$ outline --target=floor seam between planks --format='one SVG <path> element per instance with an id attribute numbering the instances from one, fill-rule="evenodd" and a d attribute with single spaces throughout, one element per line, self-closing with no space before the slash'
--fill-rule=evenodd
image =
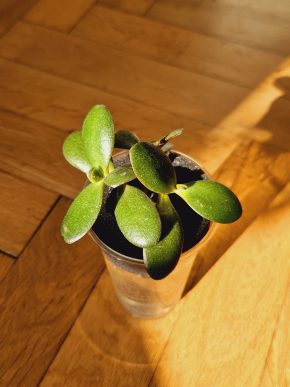
<path id="1" fill-rule="evenodd" d="M 77 22 L 70 28 L 65 32 L 69 35 L 82 20 L 89 14 L 98 3 L 99 0 L 95 0 L 95 2 L 85 11 L 83 15 L 81 15 Z M 26 22 L 26 20 L 23 20 L 21 21 Z M 30 24 L 32 24 L 31 22 Z M 54 28 L 53 30 L 55 30 Z"/>

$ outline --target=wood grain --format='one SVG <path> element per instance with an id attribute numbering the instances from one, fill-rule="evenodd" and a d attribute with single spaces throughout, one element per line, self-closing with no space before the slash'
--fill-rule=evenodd
<path id="1" fill-rule="evenodd" d="M 43 376 L 66 336 L 96 281 L 103 269 L 103 261 L 97 248 L 87 237 L 73 247 L 65 244 L 62 239 L 59 232 L 60 223 L 69 204 L 68 200 L 61 200 L 53 210 L 40 230 L 25 251 L 0 284 L 0 386 L 16 385 L 35 386 Z"/>
<path id="2" fill-rule="evenodd" d="M 180 313 L 169 340 L 162 355 L 150 385 L 183 386 L 258 386 L 264 367 L 265 359 L 269 349 L 279 313 L 282 306 L 290 272 L 289 250 L 287 224 L 290 213 L 290 184 L 279 195 L 268 210 L 264 211 L 232 246 L 194 290 L 189 293 L 183 300 L 180 307 Z"/>
<path id="3" fill-rule="evenodd" d="M 257 48 L 274 53 L 285 55 L 289 55 L 289 43 L 290 39 L 289 30 L 289 10 L 286 18 L 283 11 L 273 14 L 271 10 L 276 8 L 273 5 L 268 7 L 268 12 L 264 13 L 256 10 L 246 5 L 243 7 L 239 6 L 238 2 L 233 3 L 221 1 L 201 1 L 181 0 L 157 0 L 147 14 L 148 17 L 174 25 L 187 28 L 187 29 L 207 35 L 221 38 L 226 41 L 238 43 L 248 47 Z M 252 5 L 255 1 L 249 1 Z M 284 2 L 284 10 L 287 6 Z"/>
<path id="4" fill-rule="evenodd" d="M 290 152 L 279 149 L 269 144 L 261 144 L 256 142 L 244 141 L 233 152 L 229 157 L 215 173 L 214 178 L 218 181 L 230 187 L 237 195 L 242 203 L 243 211 L 242 217 L 236 222 L 230 225 L 217 224 L 214 236 L 212 238 L 210 244 L 201 249 L 194 263 L 187 285 L 187 290 L 197 283 L 226 251 L 240 236 L 255 219 L 260 213 L 261 215 L 275 197 L 284 187 L 290 181 L 290 170 L 286 167 L 290 162 Z"/>
<path id="5" fill-rule="evenodd" d="M 75 1 L 67 0 L 39 0 L 34 6 L 30 8 L 28 12 L 24 15 L 23 19 L 30 23 L 40 25 L 62 31 L 66 32 L 70 30 L 86 13 L 92 7 L 96 0 L 73 0 Z"/>
<path id="6" fill-rule="evenodd" d="M 282 56 L 254 49 L 230 42 L 226 42 L 222 39 L 188 31 L 141 17 L 130 15 L 96 5 L 78 24 L 72 33 L 86 39 L 120 49 L 128 53 L 141 56 L 203 75 L 229 82 L 238 85 L 251 88 L 269 74 L 282 60 Z"/>
<path id="7" fill-rule="evenodd" d="M 54 74 L 72 80 L 112 93 L 167 112 L 187 117 L 199 122 L 211 125 L 215 125 L 241 101 L 249 93 L 246 89 L 217 80 L 142 58 L 137 57 L 96 43 L 89 42 L 79 38 L 19 22 L 2 40 L 0 46 L 1 56 Z M 96 72 L 96 63 L 99 67 Z"/>
<path id="8" fill-rule="evenodd" d="M 15 261 L 13 258 L 6 255 L 2 253 L 0 253 L 0 282 L 1 282 L 11 268 L 15 262 Z"/>
<path id="9" fill-rule="evenodd" d="M 21 116 L 7 112 L 0 111 L 0 134 L 1 138 L 0 147 L 0 159 L 1 169 L 20 178 L 34 183 L 48 189 L 69 197 L 73 198 L 83 185 L 86 178 L 84 174 L 69 165 L 64 158 L 62 154 L 62 145 L 67 134 L 51 127 Z"/>
<path id="10" fill-rule="evenodd" d="M 2 0 L 0 4 L 0 38 L 22 15 L 38 0 L 21 0 L 23 1 L 15 0 Z"/>
<path id="11" fill-rule="evenodd" d="M 57 198 L 57 194 L 45 190 L 39 187 L 0 171 L 0 200 L 1 204 L 0 221 L 1 226 L 0 241 L 0 249 L 9 254 L 16 256 L 21 252 Z"/>
<path id="12" fill-rule="evenodd" d="M 116 386 L 120 387 L 139 386 L 147 386 L 150 380 L 155 365 L 168 338 L 168 334 L 176 318 L 176 312 L 162 318 L 153 320 L 146 320 L 133 317 L 123 310 L 116 298 L 107 270 L 103 274 L 81 314 L 41 384 L 42 387 L 51 387 L 63 385 L 68 386 Z"/>
<path id="13" fill-rule="evenodd" d="M 126 12 L 131 14 L 140 15 L 145 15 L 151 7 L 153 4 L 155 0 L 140 0 L 136 1 L 128 0 L 98 0 L 98 3 L 111 7 L 120 11 Z"/>

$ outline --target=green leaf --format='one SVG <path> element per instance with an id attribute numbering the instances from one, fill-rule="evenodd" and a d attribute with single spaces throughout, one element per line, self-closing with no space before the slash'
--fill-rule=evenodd
<path id="1" fill-rule="evenodd" d="M 186 201 L 189 206 L 196 212 L 205 218 L 209 220 L 221 223 L 231 223 L 238 219 L 242 213 L 242 208 L 238 199 L 232 191 L 222 184 L 208 180 L 201 180 L 195 182 L 186 184 L 187 189 L 178 189 L 174 192 Z"/>
<path id="2" fill-rule="evenodd" d="M 159 240 L 161 233 L 161 222 L 160 217 L 156 208 L 152 201 L 148 198 L 144 192 L 130 185 L 126 185 L 124 190 L 116 205 L 115 212 L 117 223 L 121 231 L 127 240 L 136 246 L 143 248 L 155 245 Z"/>
<path id="3" fill-rule="evenodd" d="M 71 165 L 87 174 L 91 168 L 91 166 L 87 158 L 82 141 L 82 136 L 80 131 L 75 131 L 68 135 L 64 142 L 63 147 L 63 154 L 65 158 Z"/>
<path id="4" fill-rule="evenodd" d="M 161 193 L 170 193 L 175 190 L 176 182 L 176 178 L 175 171 L 168 157 L 156 146 L 147 142 L 140 142 L 134 145 L 130 150 L 130 158 L 133 169 L 137 177 L 145 187 L 154 192 Z"/>
<path id="5" fill-rule="evenodd" d="M 125 167 L 121 167 L 117 168 L 108 175 L 106 177 L 104 181 L 106 185 L 110 186 L 114 188 L 115 188 L 136 178 L 136 177 L 133 170 L 130 166 L 123 166 Z"/>
<path id="6" fill-rule="evenodd" d="M 157 207 L 158 208 L 162 223 L 162 234 L 161 239 L 156 246 L 145 248 L 143 251 L 144 262 L 149 275 L 154 279 L 161 279 L 167 276 L 175 267 L 178 261 L 182 251 L 183 241 L 183 231 L 180 219 L 169 198 L 168 195 L 160 195 Z"/>
<path id="7" fill-rule="evenodd" d="M 73 243 L 78 240 L 87 233 L 94 223 L 99 213 L 102 203 L 104 185 L 102 181 L 98 183 L 92 183 L 85 187 L 74 200 L 68 210 L 67 214 L 66 214 L 61 227 L 61 233 L 64 238 L 65 242 L 69 243 Z"/>
<path id="8" fill-rule="evenodd" d="M 140 141 L 139 139 L 133 132 L 125 130 L 120 130 L 115 133 L 115 146 L 116 148 L 129 149 L 135 144 L 139 142 Z"/>
<path id="9" fill-rule="evenodd" d="M 85 151 L 90 162 L 93 167 L 101 167 L 105 173 L 110 160 L 114 143 L 114 124 L 110 112 L 102 105 L 95 105 L 88 113 L 84 121 L 82 129 L 82 138 Z"/>
<path id="10" fill-rule="evenodd" d="M 164 145 L 167 141 L 168 143 L 169 139 L 176 137 L 182 134 L 183 130 L 183 129 L 179 128 L 181 129 L 176 129 L 170 132 L 163 137 L 154 144 L 157 145 Z"/>

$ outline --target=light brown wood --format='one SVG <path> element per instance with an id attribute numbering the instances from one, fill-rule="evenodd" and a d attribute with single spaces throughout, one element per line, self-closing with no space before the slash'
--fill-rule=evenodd
<path id="1" fill-rule="evenodd" d="M 68 200 L 61 200 L 54 209 L 40 230 L 25 251 L 0 284 L 0 382 L 1 386 L 15 385 L 35 386 L 43 376 L 69 331 L 99 276 L 103 269 L 103 262 L 98 249 L 92 241 L 86 238 L 73 247 L 64 243 L 59 232 L 60 223 L 69 204 Z"/>
<path id="2" fill-rule="evenodd" d="M 84 174 L 69 165 L 64 158 L 62 154 L 62 145 L 67 134 L 51 127 L 12 113 L 0 111 L 0 134 L 1 138 L 0 147 L 0 159 L 1 169 L 18 177 L 29 181 L 48 189 L 69 197 L 73 198 L 82 187 L 86 178 Z"/>
<path id="3" fill-rule="evenodd" d="M 12 257 L 8 257 L 8 256 L 2 253 L 0 253 L 0 282 L 1 282 L 11 268 L 15 261 Z"/>
<path id="4" fill-rule="evenodd" d="M 111 7 L 120 11 L 126 12 L 132 14 L 141 15 L 145 15 L 151 7 L 153 4 L 155 0 L 140 0 L 136 1 L 128 0 L 98 0 L 98 3 Z"/>
<path id="5" fill-rule="evenodd" d="M 290 272 L 288 233 L 288 218 L 290 214 L 290 184 L 275 200 L 270 208 L 264 211 L 257 219 L 231 247 L 194 290 L 185 297 L 180 306 L 180 314 L 154 374 L 151 385 L 182 386 L 258 386 L 264 369 L 265 360 L 269 349 L 279 313 L 282 307 Z"/>
<path id="6" fill-rule="evenodd" d="M 282 309 L 278 318 L 277 323 L 270 348 L 266 360 L 265 366 L 261 380 L 261 387 L 279 386 L 288 387 L 290 383 L 290 358 L 289 354 L 290 342 L 290 328 L 289 324 L 290 318 L 290 282 L 286 292 Z"/>
<path id="7" fill-rule="evenodd" d="M 196 121 L 212 125 L 216 124 L 240 102 L 249 93 L 246 89 L 217 80 L 154 62 L 148 59 L 139 58 L 99 44 L 86 41 L 79 38 L 19 22 L 2 40 L 0 46 L 1 56 L 72 80 L 130 99 L 149 106 L 190 118 Z M 95 70 L 98 63 L 98 71 Z M 143 91 L 137 93 L 137 89 Z"/>
<path id="8" fill-rule="evenodd" d="M 1 204 L 0 221 L 1 226 L 0 241 L 0 249 L 9 254 L 16 256 L 21 252 L 57 198 L 57 194 L 45 190 L 39 187 L 7 174 L 0 171 L 0 200 Z"/>
<path id="9" fill-rule="evenodd" d="M 187 286 L 187 290 L 189 289 L 201 279 L 213 265 L 240 236 L 255 219 L 258 215 L 262 213 L 276 196 L 290 180 L 290 169 L 286 167 L 290 162 L 290 151 L 284 151 L 269 144 L 261 144 L 256 142 L 244 141 L 233 152 L 214 175 L 215 179 L 228 186 L 236 193 L 241 201 L 243 209 L 243 215 L 240 220 L 230 225 L 226 225 L 216 224 L 216 230 L 210 244 L 201 249 L 192 268 Z"/>
<path id="10" fill-rule="evenodd" d="M 123 387 L 134 386 L 147 386 L 156 363 L 168 338 L 168 335 L 176 317 L 174 313 L 157 320 L 146 320 L 133 317 L 123 310 L 117 300 L 107 271 L 105 271 L 93 292 L 89 300 L 49 370 L 41 385 L 48 387 L 63 385 L 70 386 L 117 386 Z"/>
<path id="11" fill-rule="evenodd" d="M 15 0 L 1 0 L 0 7 L 0 38 L 22 15 L 38 0 L 21 0 L 23 1 Z"/>
<path id="12" fill-rule="evenodd" d="M 222 39 L 188 31 L 151 20 L 118 12 L 98 5 L 80 21 L 72 32 L 75 35 L 120 49 L 128 53 L 150 58 L 156 61 L 182 68 L 191 72 L 230 82 L 234 84 L 252 88 L 273 70 L 282 60 L 282 56 L 247 47 L 230 42 L 226 42 Z"/>
<path id="13" fill-rule="evenodd" d="M 90 9 L 97 0 L 39 0 L 34 6 L 30 8 L 28 12 L 24 15 L 23 19 L 30 23 L 40 25 L 62 31 L 66 32 L 70 30 Z"/>
<path id="14" fill-rule="evenodd" d="M 237 2 L 232 6 L 229 2 L 217 1 L 201 1 L 181 0 L 157 0 L 149 11 L 147 17 L 151 18 L 182 27 L 211 36 L 219 37 L 227 41 L 238 43 L 250 47 L 262 49 L 270 52 L 285 55 L 289 55 L 289 10 L 286 18 L 283 11 L 273 15 L 272 8 L 275 9 L 274 3 L 268 8 L 268 12 L 264 13 L 258 11 L 248 6 L 240 7 Z M 250 4 L 256 3 L 251 0 Z M 283 8 L 287 8 L 286 4 Z"/>

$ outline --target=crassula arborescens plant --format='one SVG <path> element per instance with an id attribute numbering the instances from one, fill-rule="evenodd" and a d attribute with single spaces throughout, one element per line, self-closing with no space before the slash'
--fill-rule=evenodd
<path id="1" fill-rule="evenodd" d="M 169 195 L 174 193 L 183 199 L 191 209 L 210 221 L 222 223 L 232 223 L 241 216 L 242 209 L 239 201 L 232 191 L 223 185 L 212 180 L 200 180 L 184 184 L 177 184 L 175 169 L 168 156 L 171 146 L 168 140 L 181 134 L 182 130 L 178 129 L 172 132 L 155 142 L 141 142 L 136 135 L 128 131 L 120 130 L 115 133 L 113 121 L 110 112 L 102 105 L 96 105 L 90 110 L 85 119 L 81 131 L 72 132 L 66 139 L 63 146 L 64 156 L 69 163 L 86 174 L 89 184 L 80 192 L 71 205 L 62 223 L 61 232 L 66 243 L 73 243 L 86 234 L 96 221 L 102 205 L 105 185 L 116 188 L 118 192 L 118 199 L 115 206 L 114 213 L 119 228 L 127 240 L 134 245 L 143 249 L 143 257 L 146 268 L 150 276 L 155 279 L 160 279 L 168 275 L 174 268 L 181 254 L 183 245 L 183 228 L 178 214 L 171 202 Z M 129 149 L 130 165 L 115 168 L 112 158 L 113 147 Z M 144 190 L 130 184 L 135 178 L 139 180 Z"/>

